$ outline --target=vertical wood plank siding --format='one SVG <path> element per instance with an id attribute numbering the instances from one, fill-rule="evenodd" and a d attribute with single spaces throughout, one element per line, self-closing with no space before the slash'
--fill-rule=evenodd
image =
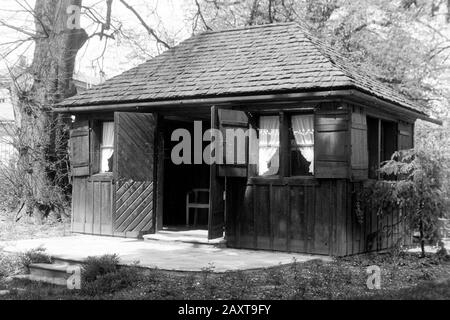
<path id="1" fill-rule="evenodd" d="M 86 177 L 74 177 L 73 184 L 73 191 L 72 206 L 73 212 L 72 219 L 72 232 L 102 235 L 113 235 L 112 230 L 112 203 L 114 187 L 112 180 L 102 179 L 97 180 Z"/>
<path id="2" fill-rule="evenodd" d="M 120 181 L 114 184 L 112 179 L 99 179 L 75 177 L 73 181 L 72 216 L 72 232 L 100 235 L 137 237 L 141 234 L 151 230 L 153 226 L 153 182 Z"/>
<path id="3" fill-rule="evenodd" d="M 398 213 L 393 213 L 380 217 L 373 212 L 366 213 L 362 222 L 357 217 L 356 210 L 356 201 L 354 189 L 360 185 L 343 179 L 292 181 L 285 179 L 278 179 L 270 182 L 251 178 L 246 184 L 241 180 L 230 180 L 227 191 L 227 197 L 231 197 L 227 209 L 227 243 L 229 247 L 256 249 L 342 256 L 372 251 L 387 249 L 400 240 L 403 230 Z"/>

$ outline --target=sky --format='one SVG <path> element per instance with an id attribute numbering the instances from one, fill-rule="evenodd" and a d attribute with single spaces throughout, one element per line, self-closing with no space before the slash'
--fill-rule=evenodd
<path id="1" fill-rule="evenodd" d="M 118 74 L 150 58 L 158 53 L 155 49 L 155 45 L 150 41 L 146 31 L 132 13 L 118 0 L 114 0 L 112 10 L 113 24 L 122 28 L 126 32 L 130 30 L 139 37 L 139 43 L 143 45 L 149 55 L 144 55 L 122 37 L 118 37 L 114 40 L 109 39 L 106 43 L 104 37 L 101 41 L 98 37 L 91 38 L 78 53 L 74 76 L 94 84 Z M 186 19 L 192 9 L 193 1 L 185 0 L 127 0 L 129 4 L 134 7 L 151 27 L 159 30 L 162 25 L 170 38 L 178 42 L 189 37 L 190 28 Z M 21 55 L 27 57 L 27 61 L 31 62 L 34 47 L 32 41 L 17 43 L 18 39 L 25 39 L 29 36 L 22 33 L 0 25 L 0 70 L 4 70 L 8 66 L 14 65 Z M 16 26 L 32 33 L 34 24 L 32 15 L 25 9 L 34 8 L 34 0 L 3 0 L 0 9 L 0 21 Z M 101 14 L 105 13 L 106 5 L 106 0 L 83 0 L 83 6 L 91 7 Z M 82 14 L 81 19 L 81 26 L 91 35 L 99 25 L 94 25 L 90 19 Z M 156 11 L 156 15 L 150 14 Z"/>

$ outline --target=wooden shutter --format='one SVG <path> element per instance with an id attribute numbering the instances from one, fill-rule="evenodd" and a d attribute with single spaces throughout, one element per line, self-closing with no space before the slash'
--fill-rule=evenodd
<path id="1" fill-rule="evenodd" d="M 70 133 L 70 159 L 72 170 L 72 176 L 88 176 L 90 173 L 89 167 L 90 163 L 90 135 L 89 120 L 83 120 L 81 121 L 76 121 L 73 125 L 72 129 Z"/>
<path id="2" fill-rule="evenodd" d="M 352 114 L 351 131 L 351 172 L 353 180 L 363 180 L 368 179 L 368 169 L 369 165 L 368 160 L 368 150 L 367 121 L 366 116 L 362 108 L 354 107 L 355 108 Z"/>
<path id="3" fill-rule="evenodd" d="M 224 141 L 224 165 L 218 165 L 218 176 L 237 177 L 247 177 L 248 157 L 248 136 L 241 140 L 235 137 L 234 136 L 234 141 L 229 140 L 230 136 L 229 134 L 227 138 L 227 131 L 234 130 L 236 132 L 241 131 L 241 133 L 246 133 L 249 126 L 248 116 L 243 111 L 223 109 L 219 109 L 218 112 L 219 127 L 222 133 Z"/>
<path id="4" fill-rule="evenodd" d="M 315 116 L 315 178 L 348 178 L 349 141 L 348 128 L 348 111 L 336 109 L 321 109 L 316 111 Z"/>
<path id="5" fill-rule="evenodd" d="M 116 112 L 114 116 L 115 130 L 114 159 L 114 164 L 113 169 L 115 176 L 118 180 L 123 179 L 130 179 L 136 181 L 144 181 L 153 180 L 154 154 L 154 138 L 156 123 L 155 118 L 153 114 L 147 114 L 123 112 Z"/>
<path id="6" fill-rule="evenodd" d="M 398 123 L 398 150 L 405 150 L 410 149 L 414 147 L 414 126 L 413 124 L 402 121 Z"/>

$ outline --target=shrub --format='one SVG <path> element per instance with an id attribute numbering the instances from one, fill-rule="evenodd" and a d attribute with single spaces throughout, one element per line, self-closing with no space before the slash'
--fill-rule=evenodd
<path id="1" fill-rule="evenodd" d="M 439 241 L 438 242 L 438 249 L 436 253 L 439 258 L 444 260 L 445 261 L 449 261 L 450 259 L 450 255 L 449 255 L 447 250 L 445 247 L 445 243 L 441 240 Z"/>
<path id="2" fill-rule="evenodd" d="M 17 256 L 16 255 L 8 254 L 1 252 L 0 253 L 0 282 L 5 278 L 17 273 L 20 269 L 21 264 Z"/>
<path id="3" fill-rule="evenodd" d="M 439 218 L 444 217 L 446 212 L 445 197 L 443 190 L 443 168 L 441 159 L 425 151 L 412 149 L 395 152 L 390 160 L 383 163 L 379 171 L 386 180 L 380 180 L 366 186 L 361 195 L 367 209 L 371 210 L 375 209 L 380 216 L 398 209 L 403 213 L 402 217 L 411 232 L 419 230 L 422 256 L 425 256 L 425 241 L 436 241 L 438 236 L 437 230 Z"/>
<path id="4" fill-rule="evenodd" d="M 105 255 L 98 257 L 88 257 L 85 261 L 82 270 L 82 290 L 86 295 L 95 296 L 103 294 L 111 294 L 115 292 L 129 287 L 137 282 L 142 278 L 140 270 L 135 264 L 130 267 L 123 267 L 119 266 L 119 257 L 115 254 L 111 255 Z"/>
<path id="5" fill-rule="evenodd" d="M 141 279 L 142 279 L 140 271 L 137 267 L 119 267 L 117 270 L 100 275 L 93 281 L 88 282 L 84 282 L 82 288 L 83 293 L 91 296 L 95 296 L 103 294 L 111 294 L 118 291 L 125 289 L 134 285 Z"/>
<path id="6" fill-rule="evenodd" d="M 52 258 L 49 254 L 45 253 L 46 249 L 42 247 L 37 247 L 39 248 L 32 249 L 25 252 L 20 255 L 20 260 L 23 267 L 28 270 L 29 266 L 34 263 L 52 263 Z"/>
<path id="7" fill-rule="evenodd" d="M 111 255 L 107 254 L 99 257 L 88 257 L 85 261 L 83 265 L 82 272 L 82 282 L 93 282 L 99 277 L 109 273 L 113 273 L 118 270 L 119 258 L 115 253 Z"/>

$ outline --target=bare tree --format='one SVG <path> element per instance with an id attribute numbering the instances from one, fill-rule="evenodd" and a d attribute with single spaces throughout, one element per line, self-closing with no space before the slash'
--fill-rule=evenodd
<path id="1" fill-rule="evenodd" d="M 67 148 L 69 119 L 52 113 L 52 106 L 66 98 L 76 94 L 76 88 L 72 80 L 77 54 L 89 38 L 98 37 L 105 42 L 105 50 L 108 41 L 123 31 L 112 23 L 112 0 L 103 0 L 106 6 L 105 15 L 100 14 L 93 6 L 83 6 L 82 0 L 36 0 L 33 8 L 24 1 L 15 1 L 34 19 L 34 30 L 28 30 L 20 26 L 0 20 L 0 25 L 8 27 L 28 37 L 18 41 L 19 45 L 30 40 L 34 42 L 33 60 L 29 68 L 11 68 L 10 72 L 12 77 L 14 102 L 18 115 L 18 130 L 15 144 L 19 152 L 18 169 L 23 174 L 17 175 L 23 178 L 22 184 L 27 186 L 22 195 L 25 210 L 39 221 L 51 211 L 62 211 L 64 206 L 61 200 L 69 185 L 68 174 Z M 152 29 L 135 9 L 124 0 L 120 0 L 122 4 L 131 11 L 152 38 L 166 49 L 170 48 L 169 44 L 158 35 L 156 30 Z M 80 18 L 76 15 L 81 12 L 99 27 L 89 36 L 86 31 L 71 20 Z"/>

